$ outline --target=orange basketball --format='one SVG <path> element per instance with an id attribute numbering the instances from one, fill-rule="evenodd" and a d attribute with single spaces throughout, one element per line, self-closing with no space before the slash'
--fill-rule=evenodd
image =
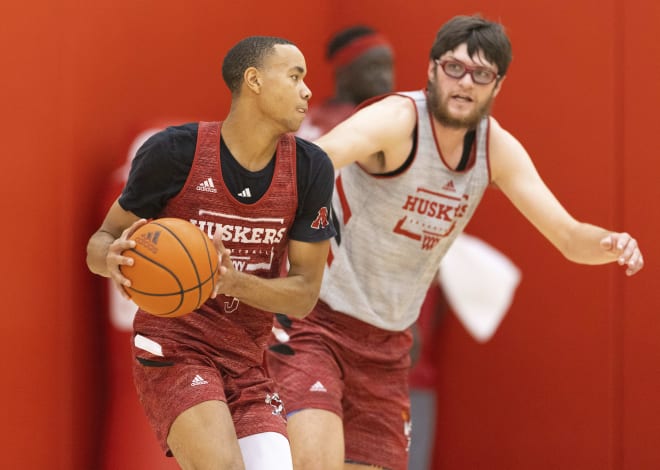
<path id="1" fill-rule="evenodd" d="M 208 236 L 193 224 L 185 220 L 176 218 L 160 218 L 152 221 L 142 226 L 129 237 L 137 242 L 135 248 L 124 251 L 123 255 L 133 258 L 135 263 L 131 266 L 120 266 L 121 273 L 131 281 L 131 287 L 124 288 L 135 303 L 142 309 L 154 315 L 164 317 L 178 317 L 189 313 L 201 306 L 210 297 L 217 278 L 218 258 L 217 251 Z"/>

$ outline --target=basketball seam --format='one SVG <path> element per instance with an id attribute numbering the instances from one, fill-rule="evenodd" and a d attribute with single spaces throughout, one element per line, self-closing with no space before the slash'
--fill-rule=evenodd
<path id="1" fill-rule="evenodd" d="M 202 302 L 202 281 L 199 272 L 197 264 L 188 249 L 183 242 L 176 233 L 175 233 L 168 227 L 154 220 L 154 224 L 161 227 L 172 235 L 172 236 L 181 246 L 188 257 L 191 264 L 194 270 L 196 278 L 197 278 L 198 300 L 196 303 L 199 307 Z"/>
<path id="2" fill-rule="evenodd" d="M 168 267 L 165 263 L 151 257 L 149 253 L 138 252 L 138 247 L 128 249 L 136 259 L 141 259 L 158 269 L 164 274 L 169 276 L 179 289 L 169 292 L 149 292 L 132 286 L 124 289 L 136 297 L 146 299 L 151 298 L 153 302 L 163 302 L 157 299 L 172 298 L 177 305 L 164 312 L 157 307 L 161 313 L 146 311 L 158 317 L 179 317 L 178 311 L 185 305 L 189 308 L 191 312 L 199 308 L 209 299 L 210 295 L 203 297 L 205 292 L 209 290 L 209 283 L 212 289 L 218 277 L 219 258 L 211 237 L 198 227 L 184 219 L 178 218 L 152 220 L 148 225 L 162 231 L 168 235 L 173 248 L 182 249 L 186 256 L 180 261 L 187 260 L 192 276 L 186 274 L 185 280 L 198 283 L 190 287 L 189 281 L 184 284 L 184 278 L 180 278 L 173 268 Z M 205 261 L 210 272 L 208 276 L 202 277 L 202 266 Z M 197 236 L 202 237 L 203 249 L 197 245 L 198 241 L 193 240 Z M 170 283 L 163 277 L 161 288 Z M 191 246 L 186 246 L 183 240 L 189 241 Z M 160 282 L 154 284 L 152 280 L 155 291 Z M 168 302 L 162 306 L 172 304 Z M 189 230 L 194 230 L 195 235 Z M 191 251 L 194 244 L 195 250 Z M 173 297 L 177 297 L 176 301 Z"/>
<path id="3" fill-rule="evenodd" d="M 159 316 L 164 316 L 176 311 L 181 307 L 185 298 L 185 294 L 186 290 L 184 290 L 183 286 L 180 280 L 176 274 L 169 268 L 161 263 L 139 252 L 133 248 L 128 249 L 138 256 L 159 267 L 170 274 L 178 285 L 180 286 L 179 292 L 175 292 L 168 294 L 161 294 L 155 295 L 151 293 L 143 292 L 139 290 L 129 287 L 127 289 L 134 292 L 147 296 L 152 296 L 152 297 L 169 295 L 170 296 L 178 294 L 179 296 L 179 303 L 177 307 L 164 314 L 159 314 Z"/>

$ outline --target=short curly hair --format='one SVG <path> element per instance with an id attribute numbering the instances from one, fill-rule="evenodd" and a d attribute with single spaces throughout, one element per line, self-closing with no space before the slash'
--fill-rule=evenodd
<path id="1" fill-rule="evenodd" d="M 260 67 L 263 63 L 264 58 L 271 53 L 274 45 L 295 45 L 290 41 L 279 37 L 263 36 L 251 36 L 240 41 L 230 49 L 223 60 L 222 69 L 222 73 L 223 79 L 232 94 L 235 95 L 240 92 L 244 71 L 250 67 Z"/>

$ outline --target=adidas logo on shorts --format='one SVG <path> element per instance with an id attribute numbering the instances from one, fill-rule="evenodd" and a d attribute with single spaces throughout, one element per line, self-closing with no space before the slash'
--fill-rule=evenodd
<path id="1" fill-rule="evenodd" d="M 208 384 L 208 381 L 204 380 L 200 375 L 195 375 L 190 385 L 192 386 L 196 386 Z"/>
<path id="2" fill-rule="evenodd" d="M 327 392 L 327 390 L 324 386 L 320 381 L 316 381 L 309 389 L 309 391 L 314 392 Z"/>

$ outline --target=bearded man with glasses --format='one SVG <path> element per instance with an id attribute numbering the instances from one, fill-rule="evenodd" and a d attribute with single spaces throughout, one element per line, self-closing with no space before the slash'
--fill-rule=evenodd
<path id="1" fill-rule="evenodd" d="M 279 383 L 281 395 L 289 414 L 288 431 L 296 470 L 380 469 L 403 470 L 407 468 L 407 451 L 411 434 L 408 391 L 410 328 L 418 316 L 423 299 L 445 253 L 470 220 L 488 185 L 500 188 L 513 204 L 569 261 L 586 264 L 619 263 L 630 277 L 643 267 L 643 258 L 634 237 L 578 221 L 568 213 L 541 179 L 524 147 L 489 114 L 493 101 L 502 88 L 512 55 L 510 43 L 502 25 L 477 16 L 458 16 L 441 27 L 432 46 L 428 65 L 426 90 L 393 94 L 366 105 L 315 142 L 329 155 L 338 171 L 333 199 L 337 235 L 332 242 L 318 304 L 304 320 L 279 318 L 289 340 L 268 352 L 268 369 Z"/>

